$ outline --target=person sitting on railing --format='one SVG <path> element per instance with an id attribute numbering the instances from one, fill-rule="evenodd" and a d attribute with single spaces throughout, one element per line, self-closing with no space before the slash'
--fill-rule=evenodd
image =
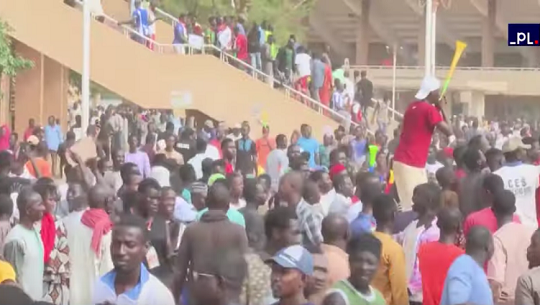
<path id="1" fill-rule="evenodd" d="M 186 18 L 186 14 L 180 14 L 179 18 L 177 23 L 175 23 L 174 30 L 174 37 L 173 44 L 175 49 L 178 54 L 185 54 L 185 49 L 184 44 L 188 43 L 187 42 L 187 37 Z"/>
<path id="2" fill-rule="evenodd" d="M 135 0 L 135 9 L 132 15 L 132 19 L 126 21 L 118 22 L 118 26 L 119 25 L 131 24 L 138 35 L 136 34 L 132 35 L 132 39 L 142 44 L 145 44 L 147 40 L 145 37 L 148 37 L 149 29 L 149 22 L 148 24 L 149 18 L 148 11 L 141 6 L 141 0 Z"/>

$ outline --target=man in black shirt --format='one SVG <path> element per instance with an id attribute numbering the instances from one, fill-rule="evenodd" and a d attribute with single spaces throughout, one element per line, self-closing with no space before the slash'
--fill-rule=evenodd
<path id="1" fill-rule="evenodd" d="M 186 128 L 181 134 L 180 140 L 176 143 L 176 149 L 183 157 L 185 164 L 196 154 L 196 147 L 195 134 L 194 130 L 190 128 Z"/>
<path id="2" fill-rule="evenodd" d="M 357 90 L 361 95 L 360 102 L 361 106 L 361 110 L 364 117 L 366 117 L 366 112 L 368 107 L 370 106 L 372 97 L 373 97 L 373 86 L 372 82 L 368 79 L 367 78 L 367 72 L 365 71 L 361 71 L 361 79 L 357 84 Z"/>
<path id="3" fill-rule="evenodd" d="M 254 141 L 250 139 L 249 135 L 250 131 L 250 126 L 248 122 L 244 120 L 241 130 L 242 138 L 236 141 L 237 152 L 236 161 L 236 170 L 241 172 L 244 176 L 256 174 L 257 168 L 256 160 L 257 154 L 256 146 Z"/>

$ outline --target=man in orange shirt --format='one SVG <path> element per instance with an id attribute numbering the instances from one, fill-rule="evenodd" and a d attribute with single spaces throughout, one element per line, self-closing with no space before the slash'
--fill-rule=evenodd
<path id="1" fill-rule="evenodd" d="M 260 139 L 256 140 L 257 162 L 258 166 L 262 168 L 266 168 L 266 162 L 268 155 L 272 150 L 276 148 L 275 138 L 270 138 L 269 134 L 270 130 L 268 125 L 264 125 L 262 131 L 263 135 Z"/>
<path id="2" fill-rule="evenodd" d="M 440 302 L 447 272 L 451 265 L 458 256 L 464 254 L 463 250 L 455 245 L 458 235 L 461 230 L 461 222 L 462 218 L 459 209 L 455 208 L 444 208 L 438 213 L 437 225 L 440 230 L 440 237 L 439 241 L 427 243 L 421 246 L 418 252 L 418 257 L 422 281 L 423 305 L 438 305 Z"/>
<path id="3" fill-rule="evenodd" d="M 29 173 L 31 175 L 37 178 L 44 177 L 52 177 L 51 166 L 47 160 L 46 157 L 48 153 L 48 149 L 46 143 L 42 141 L 40 142 L 36 136 L 33 135 L 28 138 L 27 142 L 29 146 L 30 151 L 29 152 L 30 160 L 26 162 L 25 166 Z"/>

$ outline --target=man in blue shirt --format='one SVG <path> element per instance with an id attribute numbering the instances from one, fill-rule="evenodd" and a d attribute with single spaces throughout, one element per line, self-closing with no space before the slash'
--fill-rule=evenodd
<path id="1" fill-rule="evenodd" d="M 491 289 L 483 267 L 493 254 L 494 250 L 494 245 L 492 236 L 488 229 L 482 226 L 475 226 L 469 232 L 466 237 L 466 253 L 460 256 L 453 262 L 448 271 L 444 286 L 440 304 L 445 305 L 471 304 L 494 305 Z"/>
<path id="2" fill-rule="evenodd" d="M 148 11 L 141 6 L 141 0 L 136 0 L 134 3 L 135 8 L 132 14 L 132 19 L 127 21 L 119 22 L 118 25 L 128 24 L 132 24 L 133 28 L 138 34 L 133 34 L 132 39 L 144 45 L 147 41 L 146 39 L 149 35 L 149 24 Z"/>
<path id="3" fill-rule="evenodd" d="M 314 168 L 319 164 L 319 145 L 318 141 L 312 138 L 312 127 L 306 124 L 301 124 L 301 134 L 302 136 L 298 139 L 297 144 L 301 147 L 303 151 L 310 153 L 309 166 L 310 168 Z"/>
<path id="4" fill-rule="evenodd" d="M 354 130 L 355 137 L 350 143 L 350 147 L 351 157 L 354 162 L 360 167 L 366 160 L 367 145 L 367 141 L 365 137 L 365 131 L 362 126 L 357 126 Z"/>
<path id="5" fill-rule="evenodd" d="M 60 145 L 63 141 L 62 131 L 60 126 L 56 123 L 54 115 L 48 118 L 48 124 L 44 128 L 45 137 L 45 141 L 47 144 L 49 151 L 51 155 L 52 166 L 52 170 L 53 176 L 56 172 L 58 159 L 57 156 L 58 149 Z"/>
<path id="6" fill-rule="evenodd" d="M 174 37 L 173 44 L 175 47 L 176 52 L 180 54 L 184 54 L 185 53 L 185 49 L 184 44 L 186 44 L 188 38 L 186 26 L 186 14 L 181 14 L 179 17 L 178 21 L 174 26 Z"/>

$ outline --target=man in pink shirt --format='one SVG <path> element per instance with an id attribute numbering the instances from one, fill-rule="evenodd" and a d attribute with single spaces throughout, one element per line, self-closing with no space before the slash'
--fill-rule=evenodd
<path id="1" fill-rule="evenodd" d="M 501 189 L 496 193 L 492 208 L 500 228 L 493 234 L 494 246 L 494 254 L 488 263 L 487 274 L 496 304 L 514 304 L 514 300 L 516 285 L 519 277 L 524 273 L 528 271 L 527 249 L 529 246 L 531 238 L 535 230 L 535 227 L 513 222 L 513 215 L 516 211 L 516 198 L 513 192 Z"/>
<path id="2" fill-rule="evenodd" d="M 491 233 L 495 233 L 499 227 L 497 221 L 493 208 L 494 195 L 496 192 L 504 189 L 504 182 L 500 176 L 492 174 L 484 176 L 483 187 L 485 193 L 484 200 L 487 207 L 478 211 L 471 213 L 466 219 L 463 226 L 463 232 L 466 237 L 470 229 L 474 226 L 480 225 L 486 227 Z M 517 215 L 513 215 L 513 221 L 519 223 L 521 222 Z"/>

